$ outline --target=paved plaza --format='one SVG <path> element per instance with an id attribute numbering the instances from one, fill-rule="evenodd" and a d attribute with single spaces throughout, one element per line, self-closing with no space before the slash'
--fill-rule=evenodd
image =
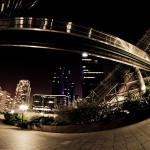
<path id="1" fill-rule="evenodd" d="M 0 150 L 150 150 L 150 119 L 145 120 L 141 122 L 128 126 L 111 130 L 95 132 L 85 133 L 71 133 L 67 134 L 63 133 L 54 133 L 37 131 L 29 130 L 24 130 L 17 127 L 3 124 L 2 120 L 2 116 L 1 115 L 0 128 Z"/>

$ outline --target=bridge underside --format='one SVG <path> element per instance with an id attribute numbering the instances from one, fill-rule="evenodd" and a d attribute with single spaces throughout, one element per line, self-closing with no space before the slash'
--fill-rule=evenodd
<path id="1" fill-rule="evenodd" d="M 150 64 L 145 60 L 141 59 L 141 58 L 129 53 L 125 51 L 119 50 L 118 48 L 102 43 L 80 36 L 78 36 L 61 32 L 44 30 L 32 29 L 4 29 L 0 30 L 0 46 L 3 47 L 3 46 L 7 47 L 11 46 L 18 47 L 25 47 L 36 48 L 45 49 L 56 50 L 72 52 L 77 53 L 81 53 L 86 52 L 93 56 L 111 60 L 114 61 L 125 64 L 130 66 L 137 67 L 143 70 L 150 71 Z"/>

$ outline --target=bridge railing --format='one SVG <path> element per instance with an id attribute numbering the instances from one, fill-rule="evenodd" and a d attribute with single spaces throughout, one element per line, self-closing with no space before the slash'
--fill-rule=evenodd
<path id="1" fill-rule="evenodd" d="M 71 22 L 64 22 L 56 21 L 52 19 L 44 18 L 34 18 L 30 17 L 26 18 L 22 17 L 18 17 L 16 18 L 12 18 L 0 19 L 0 29 L 9 28 L 33 28 L 47 30 L 62 32 L 66 33 L 67 34 L 71 34 L 79 36 L 84 36 L 85 38 L 89 38 L 96 41 L 107 44 L 122 50 L 126 51 L 139 57 L 146 61 L 150 62 L 150 58 L 148 54 L 137 47 L 119 38 L 109 34 L 96 30 L 92 28 L 82 27 L 84 26 L 77 25 Z"/>

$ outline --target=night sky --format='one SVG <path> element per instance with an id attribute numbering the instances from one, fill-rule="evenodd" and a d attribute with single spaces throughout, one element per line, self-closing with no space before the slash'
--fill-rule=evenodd
<path id="1" fill-rule="evenodd" d="M 70 21 L 77 24 L 87 27 L 91 27 L 96 29 L 119 37 L 135 45 L 145 32 L 149 29 L 150 23 L 148 4 L 144 3 L 144 4 L 136 2 L 136 4 L 132 5 L 126 1 L 126 3 L 121 2 L 119 3 L 115 2 L 99 1 L 86 1 L 81 3 L 81 1 L 75 1 L 61 2 L 57 0 L 53 1 L 49 0 L 41 0 L 31 9 L 22 14 L 23 16 L 32 17 L 43 17 L 66 22 Z M 76 78 L 80 79 L 80 71 L 79 67 L 80 63 L 80 57 L 78 54 L 74 54 L 65 52 L 65 53 L 50 51 L 46 50 L 28 49 L 12 48 L 12 50 L 3 48 L 3 52 L 1 54 L 0 65 L 1 69 L 0 78 L 0 85 L 2 89 L 8 91 L 14 96 L 16 86 L 20 79 L 26 79 L 30 80 L 32 94 L 38 93 L 45 94 L 51 94 L 51 89 L 52 69 L 56 66 L 62 65 L 66 65 L 71 68 L 73 81 Z M 81 95 L 80 82 L 76 81 L 77 92 L 75 93 Z"/>
<path id="2" fill-rule="evenodd" d="M 70 21 L 74 23 L 88 27 L 92 27 L 101 31 L 112 34 L 130 42 L 134 44 L 138 43 L 137 42 L 149 27 L 150 22 L 149 11 L 149 6 L 148 2 L 142 1 L 131 4 L 131 1 L 112 1 L 104 0 L 100 1 L 96 0 L 91 0 L 80 3 L 82 2 L 78 0 L 74 1 L 46 0 L 40 0 L 32 9 L 26 12 L 26 16 L 45 17 L 66 22 L 66 21 Z"/>

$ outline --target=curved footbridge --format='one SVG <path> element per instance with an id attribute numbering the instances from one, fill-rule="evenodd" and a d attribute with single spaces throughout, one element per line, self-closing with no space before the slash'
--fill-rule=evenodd
<path id="1" fill-rule="evenodd" d="M 0 19 L 0 43 L 1 51 L 3 46 L 8 47 L 24 47 L 35 48 L 55 50 L 66 51 L 80 53 L 86 52 L 90 55 L 97 57 L 103 58 L 129 65 L 146 71 L 150 71 L 150 56 L 145 52 L 133 45 L 119 38 L 109 34 L 95 30 L 92 28 L 88 28 L 77 25 L 71 22 L 61 22 L 46 18 L 34 18 L 30 17 L 26 18 L 22 17 L 18 17 L 16 18 L 12 18 Z"/>

